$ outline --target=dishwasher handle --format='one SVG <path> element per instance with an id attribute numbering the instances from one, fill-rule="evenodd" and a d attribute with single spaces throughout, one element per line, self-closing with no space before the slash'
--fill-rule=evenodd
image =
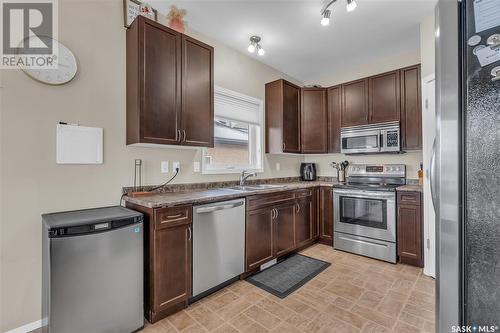
<path id="1" fill-rule="evenodd" d="M 217 205 L 205 207 L 196 208 L 195 212 L 199 214 L 210 213 L 221 210 L 230 209 L 238 207 L 244 205 L 244 200 L 231 204 Z"/>

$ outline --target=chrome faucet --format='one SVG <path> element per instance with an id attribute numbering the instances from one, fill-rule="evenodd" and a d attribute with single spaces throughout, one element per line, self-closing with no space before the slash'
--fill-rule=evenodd
<path id="1" fill-rule="evenodd" d="M 243 170 L 240 175 L 239 184 L 240 186 L 244 186 L 245 184 L 246 179 L 248 179 L 250 177 L 258 175 L 255 173 L 257 172 L 251 172 L 244 170 Z"/>

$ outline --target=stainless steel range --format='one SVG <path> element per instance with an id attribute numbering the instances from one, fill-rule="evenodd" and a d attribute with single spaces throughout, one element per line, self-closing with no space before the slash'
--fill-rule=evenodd
<path id="1" fill-rule="evenodd" d="M 394 263 L 396 262 L 396 188 L 404 184 L 406 180 L 406 166 L 401 164 L 379 165 L 352 164 L 348 169 L 348 183 L 334 186 L 334 248 Z"/>

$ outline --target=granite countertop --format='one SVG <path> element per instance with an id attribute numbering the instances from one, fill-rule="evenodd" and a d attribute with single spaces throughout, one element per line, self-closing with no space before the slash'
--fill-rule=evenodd
<path id="1" fill-rule="evenodd" d="M 322 186 L 332 186 L 338 183 L 336 180 L 319 180 L 317 181 L 308 181 L 278 182 L 274 183 L 270 182 L 266 182 L 266 184 L 278 185 L 281 187 L 276 187 L 265 189 L 246 191 L 241 191 L 231 190 L 223 187 L 219 188 L 203 189 L 180 191 L 157 193 L 153 193 L 149 196 L 132 197 L 128 196 L 124 196 L 124 201 L 150 208 L 154 208 L 175 206 L 185 204 L 199 204 L 241 198 L 253 195 L 270 193 Z"/>
<path id="2" fill-rule="evenodd" d="M 421 185 L 415 184 L 406 184 L 408 185 L 403 185 L 396 188 L 396 191 L 400 191 L 417 192 L 423 192 L 423 189 Z"/>

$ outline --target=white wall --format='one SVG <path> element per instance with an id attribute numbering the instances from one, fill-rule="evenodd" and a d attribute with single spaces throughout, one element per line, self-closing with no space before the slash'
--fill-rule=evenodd
<path id="1" fill-rule="evenodd" d="M 374 75 L 400 68 L 420 63 L 421 62 L 418 44 L 415 51 L 406 53 L 392 55 L 388 57 L 380 58 L 375 61 L 367 61 L 362 63 L 355 67 L 347 68 L 332 75 L 320 77 L 314 82 L 323 86 L 327 87 Z"/>
<path id="2" fill-rule="evenodd" d="M 420 45 L 421 61 L 421 65 L 422 79 L 429 75 L 435 73 L 435 36 L 435 18 L 434 13 L 423 20 L 420 25 Z"/>
<path id="3" fill-rule="evenodd" d="M 18 70 L 4 70 L 1 94 L 0 138 L 1 142 L 1 238 L 0 332 L 5 331 L 39 319 L 41 298 L 41 213 L 118 204 L 122 186 L 133 184 L 134 159 L 141 158 L 145 164 L 145 182 L 151 184 L 164 183 L 172 174 L 160 174 L 160 160 L 180 161 L 183 168 L 176 182 L 190 182 L 237 179 L 237 175 L 206 176 L 192 172 L 193 160 L 199 160 L 199 152 L 195 150 L 134 148 L 125 146 L 125 30 L 123 26 L 122 0 L 89 0 L 83 1 L 59 0 L 59 39 L 75 52 L 79 65 L 79 72 L 72 83 L 58 87 L 47 86 L 34 81 Z M 264 100 L 264 83 L 283 77 L 300 84 L 282 73 L 215 41 L 201 38 L 215 47 L 215 84 Z M 104 128 L 104 165 L 55 165 L 55 125 L 60 121 Z M 265 173 L 259 177 L 297 176 L 302 156 L 270 156 L 265 159 Z M 277 161 L 282 165 L 280 173 L 271 169 Z"/>

